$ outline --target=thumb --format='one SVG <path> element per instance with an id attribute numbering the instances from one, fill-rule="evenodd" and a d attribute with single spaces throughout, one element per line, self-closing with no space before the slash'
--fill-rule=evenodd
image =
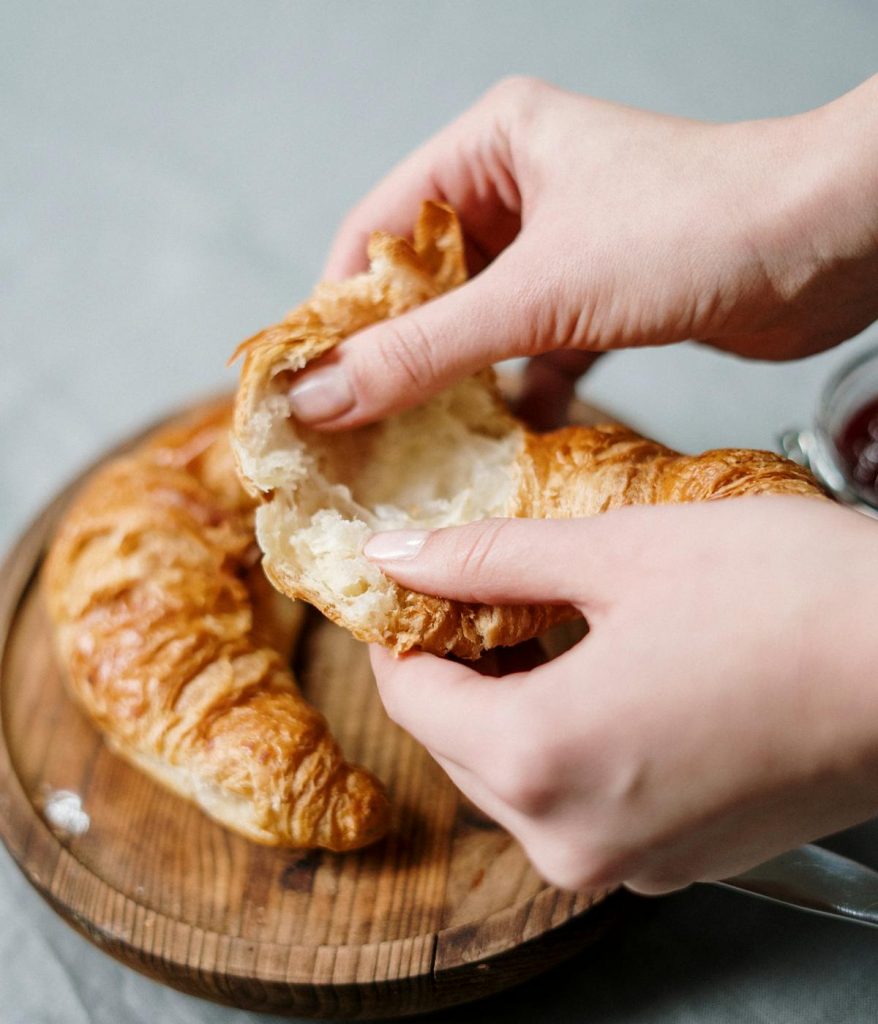
<path id="1" fill-rule="evenodd" d="M 593 606 L 609 575 L 612 545 L 605 540 L 606 520 L 615 517 L 610 513 L 596 519 L 545 520 L 525 519 L 486 519 L 466 525 L 429 531 L 396 531 L 376 534 L 367 542 L 363 553 L 396 581 L 416 591 L 464 601 L 491 604 L 554 603 L 572 604 L 581 610 L 587 605 Z"/>
<path id="2" fill-rule="evenodd" d="M 413 310 L 359 332 L 297 377 L 289 393 L 293 414 L 302 422 L 325 429 L 349 428 L 390 415 L 417 404 L 461 378 L 504 358 L 532 354 L 542 348 L 535 329 L 537 318 L 533 312 L 533 283 L 526 278 L 528 271 L 516 244 L 504 252 L 489 268 L 464 285 Z"/>

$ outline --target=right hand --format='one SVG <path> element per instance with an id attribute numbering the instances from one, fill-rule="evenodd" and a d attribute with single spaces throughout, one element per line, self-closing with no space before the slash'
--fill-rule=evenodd
<path id="1" fill-rule="evenodd" d="M 487 604 L 571 603 L 586 616 L 591 630 L 580 643 L 545 666 L 522 666 L 498 683 L 457 662 L 421 652 L 395 657 L 381 646 L 372 648 L 372 667 L 388 714 L 427 748 L 463 792 L 518 839 L 541 874 L 551 883 L 570 889 L 625 885 L 650 894 L 737 873 L 798 844 L 863 821 L 878 811 L 878 691 L 874 684 L 878 639 L 874 626 L 874 583 L 878 570 L 878 528 L 865 517 L 820 499 L 763 496 L 654 507 L 628 507 L 580 520 L 495 519 L 421 533 L 377 534 L 366 547 L 366 556 L 406 588 L 459 600 Z"/>
<path id="2" fill-rule="evenodd" d="M 375 228 L 405 235 L 425 198 L 444 200 L 456 207 L 464 227 L 471 269 L 482 270 L 465 285 L 411 312 L 369 328 L 303 372 L 290 391 L 295 416 L 330 430 L 359 425 L 415 405 L 460 377 L 504 358 L 550 354 L 550 371 L 566 390 L 595 353 L 618 347 L 662 344 L 692 338 L 750 357 L 790 359 L 821 351 L 858 332 L 878 316 L 878 148 L 866 130 L 878 90 L 878 76 L 838 101 L 805 115 L 721 126 L 654 114 L 582 97 L 530 79 L 511 79 L 496 86 L 470 110 L 401 163 L 344 221 L 324 273 L 336 279 L 365 269 L 365 241 Z"/>

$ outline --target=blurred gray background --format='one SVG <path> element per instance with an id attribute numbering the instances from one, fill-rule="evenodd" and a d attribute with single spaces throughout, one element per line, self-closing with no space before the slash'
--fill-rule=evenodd
<path id="1" fill-rule="evenodd" d="M 658 110 L 718 121 L 793 113 L 828 101 L 878 70 L 878 5 L 872 0 L 533 2 L 251 2 L 47 2 L 3 0 L 0 10 L 0 536 L 4 548 L 61 483 L 115 441 L 165 410 L 235 380 L 223 364 L 237 342 L 296 303 L 313 285 L 338 219 L 386 169 L 505 74 L 529 72 L 576 90 Z M 801 917 L 705 889 L 654 902 L 640 925 L 551 976 L 477 1008 L 444 1015 L 448 1020 L 657 1021 L 875 1021 L 878 1008 L 875 934 Z M 870 341 L 866 336 L 826 355 L 793 365 L 760 367 L 691 346 L 613 355 L 600 363 L 582 392 L 666 442 L 688 450 L 723 444 L 771 446 L 779 429 L 808 421 L 827 372 Z M 249 1016 L 176 994 L 117 965 L 66 929 L 27 887 L 4 853 L 0 854 L 0 1022 L 245 1021 Z M 874 829 L 864 828 L 837 841 L 839 846 L 876 863 Z"/>

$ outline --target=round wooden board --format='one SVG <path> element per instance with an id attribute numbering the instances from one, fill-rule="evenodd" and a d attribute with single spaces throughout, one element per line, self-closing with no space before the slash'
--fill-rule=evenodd
<path id="1" fill-rule="evenodd" d="M 229 832 L 113 755 L 67 695 L 52 652 L 49 625 L 39 592 L 39 567 L 54 526 L 79 482 L 75 481 L 39 516 L 14 547 L 0 574 L 0 836 L 26 876 L 59 913 L 100 947 L 135 968 L 187 992 L 248 1008 L 308 1016 L 367 1019 L 418 1013 L 481 997 L 528 978 L 589 945 L 615 915 L 605 893 L 564 893 L 546 885 L 534 873 L 517 843 L 467 804 L 424 750 L 386 717 L 378 699 L 364 646 L 315 613 L 309 620 L 295 660 L 303 691 L 325 714 L 348 757 L 373 769 L 386 783 L 396 816 L 388 839 L 364 851 L 343 855 L 262 847 Z M 79 837 L 53 832 L 40 812 L 47 795 L 60 790 L 77 793 L 91 823 Z"/>

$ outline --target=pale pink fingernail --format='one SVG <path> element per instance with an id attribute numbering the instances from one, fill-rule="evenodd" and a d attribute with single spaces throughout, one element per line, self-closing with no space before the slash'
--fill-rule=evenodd
<path id="1" fill-rule="evenodd" d="M 334 418 L 351 408 L 354 403 L 354 396 L 346 375 L 341 367 L 333 365 L 308 373 L 292 386 L 289 392 L 289 397 L 292 414 L 301 421 L 308 423 L 318 422 Z"/>
<path id="2" fill-rule="evenodd" d="M 369 559 L 382 562 L 387 561 L 413 559 L 420 551 L 428 535 L 428 531 L 416 530 L 412 531 L 391 531 L 373 535 L 364 547 L 364 553 Z"/>

